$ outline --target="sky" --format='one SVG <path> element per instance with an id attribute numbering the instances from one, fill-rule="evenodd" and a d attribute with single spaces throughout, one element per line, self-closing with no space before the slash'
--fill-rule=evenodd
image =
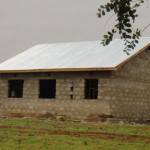
<path id="1" fill-rule="evenodd" d="M 115 17 L 109 18 L 113 15 L 110 13 L 100 20 L 96 15 L 99 5 L 106 3 L 107 0 L 0 0 L 0 63 L 31 47 L 37 44 L 67 42 L 88 41 L 101 40 L 103 36 L 108 30 L 112 28 L 115 21 Z M 147 0 L 139 10 L 139 16 L 137 20 L 134 24 L 134 28 L 138 27 L 143 28 L 147 26 L 150 22 L 150 0 Z M 143 32 L 142 36 L 150 36 L 150 27 L 147 30 Z"/>

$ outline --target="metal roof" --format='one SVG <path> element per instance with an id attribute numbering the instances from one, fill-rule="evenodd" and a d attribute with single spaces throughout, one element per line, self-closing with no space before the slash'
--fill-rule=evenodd
<path id="1" fill-rule="evenodd" d="M 138 44 L 134 50 L 131 50 L 130 55 L 128 55 L 124 52 L 123 51 L 124 47 L 124 43 L 122 40 L 118 39 L 113 40 L 108 46 L 104 46 L 100 44 L 102 42 L 100 41 L 93 41 L 81 42 L 65 43 L 45 44 L 37 45 L 6 61 L 0 64 L 0 72 L 33 72 L 56 71 L 70 71 L 103 70 L 116 70 L 118 66 L 124 62 L 125 62 L 137 54 L 142 50 L 149 46 L 150 46 L 150 37 L 146 37 L 144 38 L 140 38 Z"/>

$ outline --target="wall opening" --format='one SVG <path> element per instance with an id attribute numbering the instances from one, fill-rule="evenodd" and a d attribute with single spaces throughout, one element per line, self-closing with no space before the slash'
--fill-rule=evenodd
<path id="1" fill-rule="evenodd" d="M 49 80 L 39 80 L 39 98 L 55 98 L 56 92 L 56 80 L 55 79 L 51 79 Z"/>
<path id="2" fill-rule="evenodd" d="M 70 99 L 73 99 L 73 94 L 70 94 Z"/>
<path id="3" fill-rule="evenodd" d="M 70 91 L 73 91 L 75 89 L 72 87 L 70 87 Z"/>
<path id="4" fill-rule="evenodd" d="M 22 98 L 23 96 L 23 86 L 24 80 L 9 80 L 8 82 L 9 86 L 8 95 L 9 98 Z"/>
<path id="5" fill-rule="evenodd" d="M 84 98 L 87 99 L 97 99 L 98 97 L 98 79 L 85 79 L 85 86 L 84 90 L 85 88 L 84 94 Z"/>

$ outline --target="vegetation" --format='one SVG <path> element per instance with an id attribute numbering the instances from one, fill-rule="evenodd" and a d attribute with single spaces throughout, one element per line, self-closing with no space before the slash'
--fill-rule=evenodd
<path id="1" fill-rule="evenodd" d="M 104 46 L 109 44 L 112 40 L 115 33 L 117 33 L 121 36 L 119 37 L 124 40 L 125 48 L 124 50 L 128 55 L 130 50 L 135 48 L 139 38 L 140 37 L 142 32 L 141 29 L 138 29 L 134 30 L 131 24 L 135 22 L 136 17 L 138 17 L 137 10 L 137 8 L 141 6 L 142 3 L 144 3 L 144 0 L 110 0 L 109 2 L 104 5 L 101 5 L 99 9 L 97 14 L 99 18 L 112 11 L 113 11 L 115 16 L 117 17 L 116 22 L 117 23 L 113 26 L 115 27 L 105 35 L 103 40 L 102 43 Z M 143 31 L 149 26 L 150 26 L 150 24 L 146 27 L 145 27 Z"/>
<path id="2" fill-rule="evenodd" d="M 74 123 L 70 121 L 59 122 L 57 121 L 40 120 L 30 119 L 19 119 L 0 119 L 0 150 L 47 150 L 45 149 L 52 150 L 109 150 L 150 150 L 150 127 L 144 125 L 140 126 L 134 126 L 128 125 L 124 126 L 116 125 L 99 125 L 101 124 L 94 125 L 90 123 L 86 124 L 78 123 Z"/>

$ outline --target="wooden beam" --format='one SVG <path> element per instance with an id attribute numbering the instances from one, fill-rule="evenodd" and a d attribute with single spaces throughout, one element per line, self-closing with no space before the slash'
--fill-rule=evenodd
<path id="1" fill-rule="evenodd" d="M 116 68 L 66 68 L 62 69 L 36 69 L 22 70 L 0 70 L 0 73 L 26 73 L 41 72 L 71 72 L 82 71 L 80 72 L 85 71 L 115 71 L 118 69 Z"/>

